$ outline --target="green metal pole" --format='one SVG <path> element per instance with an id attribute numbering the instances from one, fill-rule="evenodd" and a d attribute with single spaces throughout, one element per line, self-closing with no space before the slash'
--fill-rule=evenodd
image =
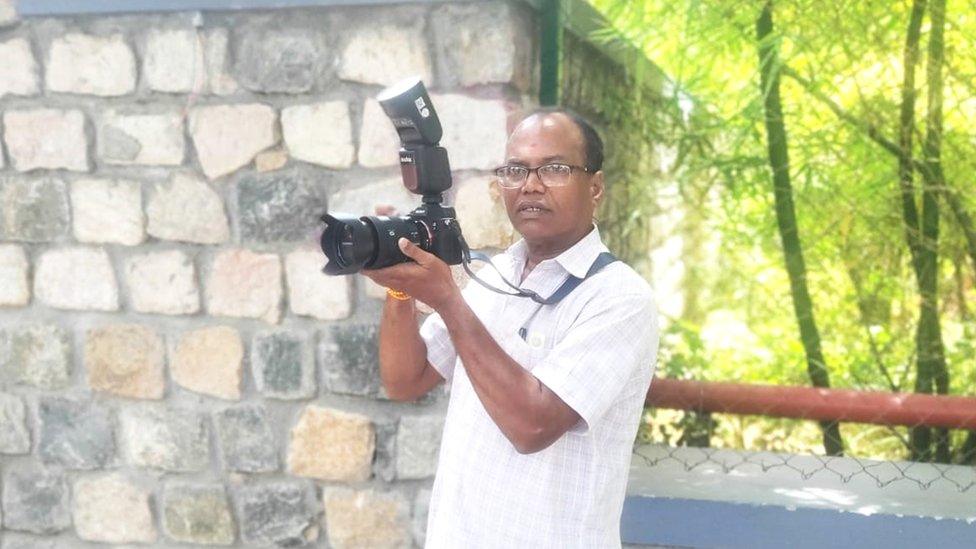
<path id="1" fill-rule="evenodd" d="M 561 0 L 543 0 L 541 12 L 540 76 L 539 100 L 540 105 L 547 106 L 557 105 L 559 101 L 560 69 L 562 38 L 561 15 Z"/>

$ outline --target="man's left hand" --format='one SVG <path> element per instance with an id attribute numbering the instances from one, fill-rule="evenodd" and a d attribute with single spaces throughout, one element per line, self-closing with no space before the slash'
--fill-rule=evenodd
<path id="1" fill-rule="evenodd" d="M 406 238 L 400 238 L 398 242 L 401 251 L 414 261 L 374 270 L 363 269 L 362 274 L 383 286 L 404 292 L 428 305 L 437 312 L 454 299 L 460 296 L 460 290 L 454 281 L 450 267 L 438 257 L 425 251 Z"/>

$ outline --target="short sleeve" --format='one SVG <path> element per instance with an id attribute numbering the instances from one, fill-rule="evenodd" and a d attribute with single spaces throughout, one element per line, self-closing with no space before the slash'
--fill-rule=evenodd
<path id="1" fill-rule="evenodd" d="M 646 376 L 637 377 L 649 379 L 653 370 L 658 341 L 657 313 L 651 293 L 616 296 L 607 300 L 592 299 L 564 336 L 532 371 L 533 375 L 579 414 L 584 424 L 575 426 L 573 431 L 584 432 L 605 414 L 634 379 L 639 370 L 645 369 Z"/>
<path id="2" fill-rule="evenodd" d="M 457 353 L 446 326 L 443 320 L 439 314 L 433 313 L 425 320 L 420 330 L 420 334 L 427 347 L 427 360 L 446 381 L 450 381 L 457 361 Z"/>

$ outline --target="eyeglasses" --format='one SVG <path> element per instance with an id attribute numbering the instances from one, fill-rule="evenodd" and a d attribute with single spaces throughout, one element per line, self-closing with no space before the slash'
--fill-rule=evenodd
<path id="1" fill-rule="evenodd" d="M 591 173 L 595 171 L 585 167 L 570 165 L 562 163 L 550 163 L 534 168 L 517 165 L 508 165 L 497 168 L 494 172 L 497 177 L 500 186 L 513 189 L 522 187 L 527 180 L 530 173 L 534 171 L 546 187 L 562 186 L 569 183 L 574 170 L 581 171 L 585 173 Z"/>

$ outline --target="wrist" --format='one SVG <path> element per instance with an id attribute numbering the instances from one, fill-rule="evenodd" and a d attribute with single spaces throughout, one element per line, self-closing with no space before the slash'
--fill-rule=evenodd
<path id="1" fill-rule="evenodd" d="M 438 305 L 435 309 L 441 316 L 443 319 L 456 318 L 466 305 L 466 304 L 460 291 L 456 291 L 451 294 L 444 302 Z"/>

